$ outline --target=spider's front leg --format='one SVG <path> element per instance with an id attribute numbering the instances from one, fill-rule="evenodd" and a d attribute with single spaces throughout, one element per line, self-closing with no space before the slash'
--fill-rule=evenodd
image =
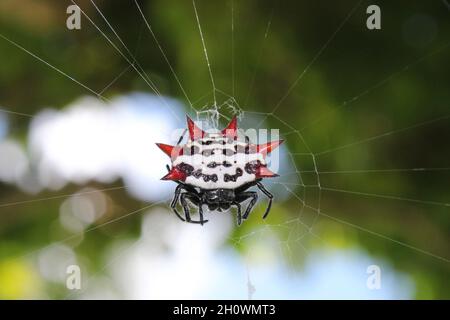
<path id="1" fill-rule="evenodd" d="M 183 185 L 180 184 L 176 187 L 174 196 L 170 206 L 179 219 L 185 222 L 186 221 L 178 212 L 176 208 L 181 192 L 183 189 Z"/>
<path id="2" fill-rule="evenodd" d="M 258 182 L 257 183 L 257 187 L 269 198 L 269 202 L 264 215 L 263 218 L 264 219 L 266 218 L 270 211 L 272 204 L 273 199 L 273 195 L 266 189 L 262 183 Z"/>
<path id="3" fill-rule="evenodd" d="M 207 222 L 208 222 L 208 220 L 204 220 L 201 199 L 197 194 L 189 192 L 185 192 L 187 193 L 182 193 L 180 197 L 180 201 L 183 207 L 186 219 L 187 222 L 200 224 L 202 225 Z M 200 221 L 191 220 L 189 206 L 186 200 L 189 200 L 194 204 L 198 206 L 199 210 L 198 212 L 200 217 Z"/>
<path id="4" fill-rule="evenodd" d="M 236 195 L 236 201 L 240 203 L 250 198 L 252 198 L 246 209 L 246 210 L 243 216 L 242 215 L 242 219 L 247 219 L 252 209 L 256 203 L 258 198 L 258 196 L 256 192 L 250 191 L 245 191 Z"/>
<path id="5" fill-rule="evenodd" d="M 242 218 L 241 207 L 240 203 L 236 202 L 231 203 L 237 207 L 237 222 L 238 226 L 242 224 Z"/>

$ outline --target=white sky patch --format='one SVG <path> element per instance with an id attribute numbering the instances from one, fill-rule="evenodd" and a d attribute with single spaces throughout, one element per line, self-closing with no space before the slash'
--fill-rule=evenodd
<path id="1" fill-rule="evenodd" d="M 21 146 L 13 140 L 5 139 L 7 140 L 0 141 L 0 180 L 5 182 L 12 183 L 16 183 L 19 181 L 20 177 L 24 175 L 28 168 L 29 163 L 28 158 L 25 152 Z"/>
<path id="2" fill-rule="evenodd" d="M 177 122 L 165 104 L 156 96 L 145 94 L 134 94 L 118 98 L 107 104 L 93 97 L 86 97 L 78 100 L 61 111 L 50 109 L 44 110 L 33 119 L 29 134 L 29 142 L 32 161 L 36 166 L 40 183 L 46 188 L 59 189 L 69 182 L 80 184 L 93 180 L 109 184 L 119 177 L 123 179 L 128 190 L 133 196 L 143 200 L 156 201 L 167 197 L 173 188 L 172 184 L 158 180 L 167 172 L 165 166 L 170 160 L 156 147 L 155 142 L 167 141 L 171 133 L 177 126 Z M 183 118 L 182 107 L 176 100 L 165 98 L 168 104 Z"/>

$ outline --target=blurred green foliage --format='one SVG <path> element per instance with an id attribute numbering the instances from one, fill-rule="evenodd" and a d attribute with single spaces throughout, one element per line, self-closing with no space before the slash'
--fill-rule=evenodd
<path id="1" fill-rule="evenodd" d="M 450 14 L 443 1 L 376 1 L 382 9 L 382 30 L 370 31 L 365 27 L 367 1 L 363 1 L 325 48 L 320 51 L 358 1 L 233 1 L 234 36 L 231 32 L 231 1 L 216 2 L 197 0 L 197 6 L 217 87 L 234 96 L 244 110 L 270 113 L 306 67 L 306 72 L 276 110 L 275 115 L 267 117 L 267 126 L 280 128 L 285 134 L 299 128 L 312 153 L 322 153 L 316 157 L 322 188 L 321 209 L 326 215 L 352 224 L 346 224 L 321 215 L 315 222 L 314 230 L 328 245 L 365 248 L 371 255 L 387 258 L 397 269 L 410 273 L 416 282 L 416 298 L 450 298 L 449 275 L 449 252 L 450 222 L 448 206 L 366 195 L 370 194 L 449 203 L 449 171 L 415 171 L 371 172 L 366 170 L 449 167 L 449 119 L 401 130 L 448 114 L 450 98 L 449 55 Z M 129 65 L 83 16 L 81 31 L 70 31 L 65 27 L 66 9 L 70 1 L 3 1 L 0 5 L 0 32 L 98 92 Z M 0 38 L 0 104 L 2 108 L 33 115 L 46 106 L 58 108 L 89 92 Z M 144 12 L 189 96 L 193 102 L 212 91 L 191 1 L 141 1 Z M 54 226 L 62 198 L 47 201 L 0 208 L 0 282 L 13 279 L 35 278 L 26 262 L 17 257 L 68 235 Z M 98 1 L 97 4 L 163 94 L 185 99 L 132 1 Z M 90 259 L 92 271 L 99 267 L 110 237 L 107 232 L 91 232 L 77 250 Z M 129 70 L 103 94 L 108 97 L 137 90 L 151 91 L 134 70 Z M 293 196 L 289 202 L 276 204 L 267 222 L 276 224 L 298 215 L 299 201 Z M 121 215 L 141 205 L 121 191 L 112 191 L 118 208 L 105 219 Z M 30 118 L 10 114 L 10 134 L 25 143 Z M 135 237 L 139 232 L 139 216 L 110 227 L 117 237 Z M 27 200 L 31 198 L 11 185 L 0 185 L 0 203 Z M 117 43 L 111 32 L 88 0 L 78 1 L 84 11 Z M 0 289 L 0 298 L 20 297 L 27 294 L 26 289 L 11 284 Z M 310 152 L 295 134 L 285 136 L 291 152 Z M 236 238 L 258 227 L 260 215 L 254 214 L 247 224 L 235 231 Z M 300 170 L 311 166 L 309 158 L 295 157 Z M 446 258 L 440 259 L 400 244 L 396 240 Z M 304 218 L 311 224 L 318 212 L 305 209 Z M 50 296 L 61 296 L 59 289 L 46 284 Z M 301 261 L 305 253 L 296 247 L 293 261 Z M 306 237 L 303 246 L 319 245 L 314 237 Z M 57 194 L 69 194 L 77 190 L 76 186 L 68 186 Z M 337 192 L 329 189 L 349 190 L 367 194 Z M 46 191 L 35 197 L 53 196 L 54 192 Z M 303 191 L 301 187 L 291 186 L 299 196 Z M 243 251 L 250 249 L 243 243 L 237 247 Z M 200 102 L 212 102 L 211 94 Z M 280 240 L 288 236 L 280 229 Z M 325 172 L 363 170 L 349 173 Z M 291 127 L 284 126 L 278 118 L 288 123 Z M 341 149 L 332 149 L 362 141 Z"/>

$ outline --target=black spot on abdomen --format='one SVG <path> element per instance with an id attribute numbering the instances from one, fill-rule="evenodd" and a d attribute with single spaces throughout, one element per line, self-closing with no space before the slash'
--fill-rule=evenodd
<path id="1" fill-rule="evenodd" d="M 238 177 L 242 176 L 243 172 L 242 169 L 238 168 L 237 167 L 235 174 L 231 175 L 227 174 L 224 174 L 224 182 L 231 182 L 229 181 L 236 182 L 238 178 Z"/>
<path id="2" fill-rule="evenodd" d="M 246 164 L 244 169 L 245 169 L 246 172 L 250 174 L 255 174 L 257 170 L 261 165 L 261 163 L 258 159 L 257 161 L 252 161 Z"/>
<path id="3" fill-rule="evenodd" d="M 190 176 L 192 173 L 194 169 L 194 167 L 190 165 L 183 162 L 176 166 L 176 168 L 183 172 L 188 176 Z"/>

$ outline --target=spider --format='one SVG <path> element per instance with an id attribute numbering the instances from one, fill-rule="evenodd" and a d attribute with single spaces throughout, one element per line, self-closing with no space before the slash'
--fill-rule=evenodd
<path id="1" fill-rule="evenodd" d="M 235 116 L 225 129 L 217 133 L 208 133 L 202 130 L 187 116 L 187 122 L 189 133 L 189 141 L 183 146 L 179 145 L 183 135 L 176 146 L 157 143 L 158 147 L 172 159 L 172 168 L 167 165 L 168 173 L 160 179 L 173 181 L 178 184 L 171 205 L 172 211 L 183 221 L 202 225 L 209 221 L 204 219 L 203 210 L 203 205 L 207 206 L 210 211 L 216 210 L 220 212 L 228 210 L 234 205 L 237 209 L 237 224 L 241 225 L 242 221 L 247 219 L 258 198 L 257 192 L 247 190 L 255 185 L 269 199 L 263 218 L 264 220 L 270 212 L 273 196 L 264 186 L 261 182 L 263 178 L 276 177 L 277 175 L 268 169 L 265 159 L 266 155 L 281 144 L 284 140 L 274 141 L 259 145 L 251 144 L 247 135 L 244 142 L 238 140 L 237 118 Z M 192 220 L 189 206 L 189 202 L 198 207 L 199 220 Z M 243 215 L 241 204 L 249 198 L 250 201 Z M 184 219 L 176 208 L 179 201 L 184 211 Z"/>

